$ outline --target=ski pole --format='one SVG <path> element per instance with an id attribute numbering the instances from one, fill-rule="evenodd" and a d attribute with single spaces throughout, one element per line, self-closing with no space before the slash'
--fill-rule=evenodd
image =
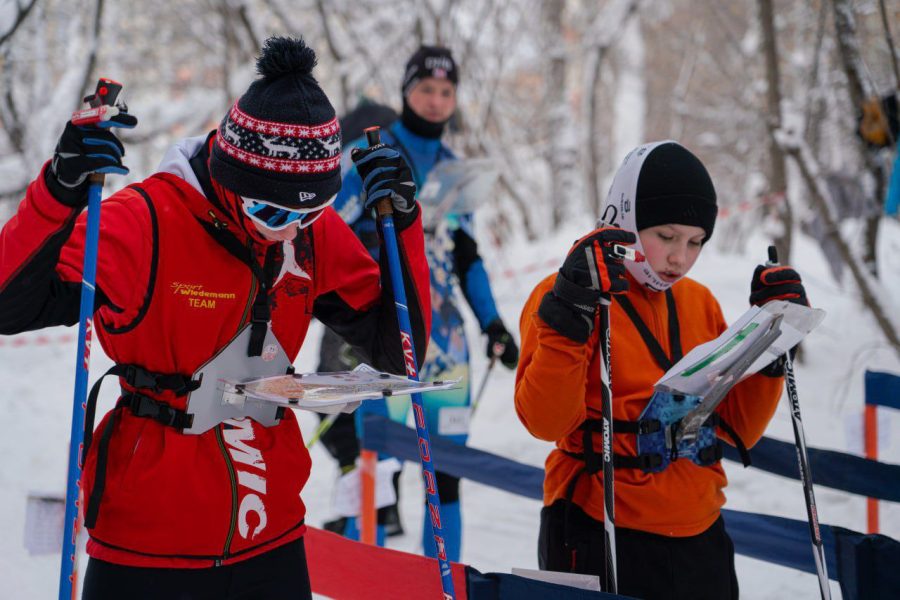
<path id="1" fill-rule="evenodd" d="M 422 466 L 425 485 L 426 497 L 436 547 L 444 600 L 454 600 L 454 593 L 451 569 L 446 553 L 440 514 L 440 501 L 436 484 L 435 470 L 431 457 L 430 438 L 424 416 L 424 405 L 420 392 L 411 394 L 417 434 L 420 460 Z M 418 369 L 410 320 L 393 217 L 393 206 L 389 197 L 377 203 L 376 209 L 382 228 L 400 331 L 401 343 L 403 350 L 408 378 L 418 381 Z M 370 127 L 365 130 L 368 143 L 370 147 L 380 143 L 380 127 Z"/>
<path id="2" fill-rule="evenodd" d="M 59 600 L 74 600 L 77 595 L 77 538 L 80 531 L 82 502 L 80 480 L 83 462 L 83 445 L 85 408 L 89 370 L 92 331 L 102 190 L 105 178 L 103 173 L 98 172 L 90 175 L 81 296 L 73 407 L 68 464 L 66 504 L 59 587 Z M 109 79 L 99 79 L 95 94 L 84 99 L 92 108 L 74 112 L 71 120 L 75 125 L 98 124 L 118 114 L 115 104 L 122 85 Z"/>
<path id="3" fill-rule="evenodd" d="M 601 409 L 602 431 L 602 454 L 604 501 L 604 544 L 606 556 L 606 584 L 603 591 L 613 594 L 617 594 L 617 563 L 616 559 L 614 470 L 612 445 L 613 437 L 613 414 L 612 403 L 610 349 L 610 311 L 611 294 L 602 294 L 599 308 L 600 320 L 599 342 L 601 357 Z M 618 259 L 642 262 L 646 258 L 634 249 L 617 244 L 611 244 L 611 251 Z M 601 286 L 597 272 L 596 257 L 593 247 L 585 248 L 587 264 L 591 266 L 592 288 L 599 290 Z M 609 226 L 601 221 L 597 226 Z"/>
<path id="4" fill-rule="evenodd" d="M 617 571 L 616 560 L 614 472 L 612 444 L 613 434 L 613 424 L 610 358 L 610 311 L 611 298 L 607 293 L 601 297 L 600 312 L 601 389 L 602 440 L 604 500 L 604 531 L 606 555 L 606 592 L 617 594 Z"/>
<path id="5" fill-rule="evenodd" d="M 803 486 L 814 559 L 822 599 L 827 600 L 831 599 L 823 541 L 821 536 L 814 491 L 798 397 L 797 388 L 789 349 L 784 355 L 784 365 L 786 388 L 790 409 L 797 453 L 800 476 Z M 766 266 L 778 266 L 777 250 L 775 246 L 768 246 L 769 259 Z"/>
<path id="6" fill-rule="evenodd" d="M 487 368 L 479 385 L 479 388 L 471 408 L 470 418 L 473 416 L 477 408 L 486 389 L 486 386 L 490 375 L 497 361 L 497 355 L 496 348 L 492 348 L 492 354 Z"/>
<path id="7" fill-rule="evenodd" d="M 324 418 L 313 433 L 306 445 L 307 450 L 308 449 L 312 448 L 323 435 L 328 432 L 338 417 L 342 413 L 333 413 Z"/>

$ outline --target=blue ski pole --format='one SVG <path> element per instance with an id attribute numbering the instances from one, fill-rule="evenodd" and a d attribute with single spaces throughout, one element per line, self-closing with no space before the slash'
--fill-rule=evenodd
<path id="1" fill-rule="evenodd" d="M 101 200 L 105 175 L 101 171 L 90 175 L 80 311 L 79 330 L 76 363 L 76 372 L 68 465 L 66 504 L 59 585 L 59 600 L 74 600 L 77 596 L 77 539 L 81 521 L 82 499 L 80 479 L 83 465 L 83 445 L 85 410 L 89 369 L 99 233 Z M 100 79 L 95 95 L 85 98 L 92 108 L 75 112 L 71 121 L 77 125 L 101 125 L 119 112 L 114 105 L 122 86 L 112 80 Z"/>
<path id="2" fill-rule="evenodd" d="M 451 600 L 455 597 L 450 564 L 447 559 L 440 515 L 440 501 L 436 484 L 435 471 L 430 452 L 430 438 L 424 417 L 424 407 L 421 394 L 414 392 L 411 396 L 417 434 L 419 451 L 425 485 L 427 505 L 430 517 L 438 559 L 444 600 Z M 406 296 L 393 218 L 393 208 L 391 200 L 387 198 L 378 203 L 376 208 L 382 227 L 400 331 L 401 343 L 404 353 L 407 374 L 410 379 L 418 381 L 418 369 Z M 365 130 L 369 146 L 380 144 L 380 131 L 378 127 L 372 127 Z"/>

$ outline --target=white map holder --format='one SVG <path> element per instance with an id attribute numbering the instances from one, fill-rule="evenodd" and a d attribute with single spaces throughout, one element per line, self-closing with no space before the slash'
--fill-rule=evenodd
<path id="1" fill-rule="evenodd" d="M 413 381 L 403 376 L 381 372 L 364 363 L 349 371 L 318 373 L 291 374 L 251 379 L 239 379 L 219 378 L 216 386 L 223 392 L 222 403 L 236 407 L 243 407 L 250 403 L 258 403 L 330 414 L 339 413 L 352 413 L 363 401 L 378 399 L 386 396 L 446 390 L 458 387 L 460 379 L 428 382 Z"/>
<path id="2" fill-rule="evenodd" d="M 465 159 L 439 161 L 430 172 L 416 198 L 423 207 L 423 225 L 427 228 L 436 226 L 447 214 L 473 212 L 491 197 L 492 188 L 499 177 L 499 171 L 494 161 L 487 158 Z"/>
<path id="3" fill-rule="evenodd" d="M 716 339 L 693 348 L 654 385 L 657 389 L 678 394 L 705 397 L 721 375 L 742 358 L 744 351 L 767 332 L 772 321 L 779 315 L 784 315 L 780 325 L 780 334 L 744 372 L 739 381 L 759 371 L 794 347 L 825 318 L 825 310 L 808 307 L 785 301 L 772 301 L 760 307 L 753 306 Z"/>

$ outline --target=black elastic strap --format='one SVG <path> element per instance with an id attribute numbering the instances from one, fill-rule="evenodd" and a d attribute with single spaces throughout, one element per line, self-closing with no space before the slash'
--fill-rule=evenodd
<path id="1" fill-rule="evenodd" d="M 100 506 L 105 487 L 108 456 L 108 449 L 110 440 L 115 424 L 118 408 L 111 412 L 100 438 L 97 459 L 97 464 L 95 472 L 95 479 L 89 500 L 85 509 L 85 516 L 84 523 L 86 528 L 91 529 L 95 527 L 99 514 Z M 85 446 L 85 456 L 87 446 Z"/>
<path id="2" fill-rule="evenodd" d="M 668 329 L 670 344 L 670 348 L 672 355 L 672 364 L 677 363 L 683 356 L 680 335 L 680 328 L 674 296 L 670 288 L 665 291 L 667 305 L 668 319 Z"/>
<path id="3" fill-rule="evenodd" d="M 165 390 L 172 391 L 179 397 L 191 392 L 199 388 L 201 382 L 192 380 L 190 376 L 179 374 L 168 374 L 152 372 L 138 365 L 128 364 L 116 364 L 108 370 L 95 382 L 90 391 L 86 402 L 82 453 L 81 462 L 82 467 L 92 442 L 98 395 L 104 378 L 110 375 L 122 377 L 131 387 L 148 390 L 158 393 Z"/>
<path id="4" fill-rule="evenodd" d="M 85 413 L 82 454 L 80 460 L 82 469 L 92 442 L 98 395 L 104 378 L 109 375 L 121 376 L 131 387 L 150 390 L 158 393 L 164 390 L 172 391 L 179 397 L 199 388 L 201 382 L 192 380 L 190 376 L 178 374 L 164 374 L 152 372 L 137 365 L 127 364 L 115 364 L 96 381 L 89 392 L 85 408 Z M 132 392 L 122 396 L 110 416 L 101 434 L 98 450 L 94 485 L 85 511 L 85 526 L 93 529 L 99 514 L 99 509 L 105 486 L 109 442 L 114 426 L 118 409 L 123 405 L 123 400 L 130 396 L 139 396 L 153 400 L 145 396 Z M 172 417 L 173 425 L 180 428 L 189 427 L 193 418 L 177 410 L 185 415 Z"/>
<path id="5" fill-rule="evenodd" d="M 271 310 L 269 300 L 269 290 L 274 278 L 275 257 L 280 244 L 271 244 L 267 250 L 264 269 L 260 267 L 250 246 L 242 244 L 232 233 L 200 219 L 196 219 L 212 237 L 230 253 L 250 268 L 259 283 L 259 287 L 251 309 L 251 333 L 247 356 L 260 356 L 271 317 Z M 199 151 L 190 160 L 190 165 L 208 201 L 222 212 L 227 213 L 213 187 L 208 169 L 209 151 L 209 141 L 214 132 L 209 135 Z"/>
<path id="6" fill-rule="evenodd" d="M 275 277 L 274 268 L 276 264 L 276 253 L 279 246 L 273 243 L 267 248 L 263 272 L 263 277 L 260 281 L 260 286 L 251 310 L 251 334 L 248 349 L 248 356 L 258 356 L 262 354 L 263 346 L 268 329 L 268 324 L 271 319 L 271 311 L 269 297 L 269 289 Z"/>
<path id="7" fill-rule="evenodd" d="M 128 408 L 134 416 L 142 418 L 149 418 L 165 426 L 172 427 L 179 430 L 190 427 L 193 422 L 193 416 L 185 411 L 175 408 L 164 402 L 139 393 L 129 393 L 122 395 L 117 404 L 117 408 Z"/>
<path id="8" fill-rule="evenodd" d="M 271 314 L 269 299 L 269 287 L 274 276 L 275 257 L 281 246 L 277 244 L 270 245 L 267 250 L 265 264 L 265 269 L 259 265 L 250 246 L 242 244 L 234 234 L 198 218 L 197 222 L 222 246 L 230 253 L 250 268 L 259 283 L 259 287 L 251 309 L 251 337 L 248 349 L 248 356 L 259 356 L 262 352 L 262 348 Z"/>
<path id="9" fill-rule="evenodd" d="M 735 430 L 719 415 L 717 426 L 731 439 L 739 453 L 742 463 L 745 468 L 750 466 L 752 463 L 750 454 L 742 440 Z"/>
<path id="10" fill-rule="evenodd" d="M 679 322 L 673 292 L 669 289 L 665 291 L 667 305 L 669 342 L 672 354 L 671 358 L 665 353 L 655 337 L 641 318 L 634 306 L 628 298 L 620 294 L 613 295 L 637 329 L 646 346 L 656 362 L 663 371 L 668 371 L 674 363 L 681 359 L 683 355 L 681 346 Z"/>
<path id="11" fill-rule="evenodd" d="M 630 456 L 618 454 L 613 454 L 613 465 L 615 469 L 626 468 L 631 468 L 642 469 L 646 471 L 659 467 L 662 463 L 662 457 L 657 454 L 649 454 L 634 456 Z M 576 453 L 560 449 L 561 452 L 571 458 L 584 462 L 586 462 L 586 458 L 584 453 Z M 587 466 L 579 472 L 579 475 L 586 472 Z M 574 492 L 574 486 L 570 481 L 570 485 Z"/>
<path id="12" fill-rule="evenodd" d="M 656 419 L 651 419 L 635 421 L 629 421 L 613 419 L 613 430 L 614 434 L 625 433 L 637 435 L 644 435 L 659 432 L 662 428 L 661 422 Z"/>
<path id="13" fill-rule="evenodd" d="M 79 465 L 83 468 L 88 451 L 92 443 L 97 401 L 98 396 L 103 380 L 106 376 L 114 374 L 119 365 L 114 365 L 94 383 L 89 392 L 85 408 L 85 413 L 82 452 Z"/>

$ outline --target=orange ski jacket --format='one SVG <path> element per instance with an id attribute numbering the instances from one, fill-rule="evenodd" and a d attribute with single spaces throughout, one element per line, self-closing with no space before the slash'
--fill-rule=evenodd
<path id="1" fill-rule="evenodd" d="M 544 504 L 548 506 L 566 496 L 566 486 L 585 464 L 563 452 L 583 453 L 581 423 L 587 419 L 601 418 L 599 325 L 586 345 L 575 342 L 554 331 L 536 314 L 542 298 L 553 286 L 555 274 L 540 282 L 527 300 L 521 315 L 521 357 L 516 376 L 515 405 L 520 420 L 534 437 L 557 443 L 545 462 Z M 615 510 L 617 526 L 673 537 L 693 536 L 705 531 L 718 517 L 725 500 L 726 475 L 720 463 L 704 467 L 682 458 L 660 473 L 648 473 L 632 468 L 615 469 Z M 655 382 L 665 373 L 652 357 L 638 331 L 618 303 L 613 300 L 610 313 L 613 419 L 636 421 L 651 398 Z M 755 374 L 732 388 L 717 410 L 749 448 L 759 440 L 775 410 L 783 385 L 783 378 Z M 718 336 L 727 326 L 718 303 L 708 288 L 686 277 L 671 287 L 678 315 L 683 353 Z M 627 296 L 666 354 L 670 356 L 666 294 L 644 290 L 629 276 L 631 288 Z M 573 501 L 595 520 L 603 521 L 603 472 L 580 478 L 573 495 Z M 636 435 L 626 433 L 614 434 L 613 451 L 617 454 L 636 456 Z M 594 448 L 602 448 L 601 434 L 595 433 Z"/>

